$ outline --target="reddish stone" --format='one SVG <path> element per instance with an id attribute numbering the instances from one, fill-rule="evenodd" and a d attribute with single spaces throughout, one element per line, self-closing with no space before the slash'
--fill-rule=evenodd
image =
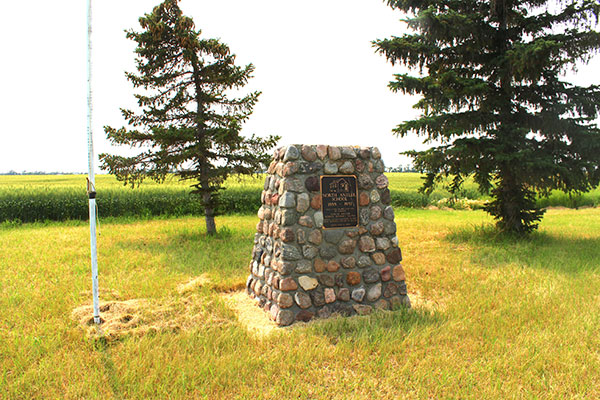
<path id="1" fill-rule="evenodd" d="M 361 192 L 359 196 L 359 206 L 363 207 L 368 205 L 370 201 L 370 198 L 367 192 Z"/>
<path id="2" fill-rule="evenodd" d="M 288 228 L 283 228 L 285 229 L 282 229 L 279 236 L 283 242 L 290 242 L 294 241 L 295 237 L 294 231 L 292 229 Z"/>
<path id="3" fill-rule="evenodd" d="M 341 254 L 351 254 L 353 253 L 356 246 L 356 240 L 349 239 L 345 239 L 339 244 L 338 249 Z"/>
<path id="4" fill-rule="evenodd" d="M 278 205 L 280 195 L 278 193 L 274 193 L 276 194 L 271 195 L 271 199 L 270 200 L 272 205 Z"/>
<path id="5" fill-rule="evenodd" d="M 314 191 L 315 192 L 320 191 L 320 181 L 318 177 L 316 176 L 311 176 L 306 179 L 305 183 L 305 187 L 310 191 Z"/>
<path id="6" fill-rule="evenodd" d="M 385 228 L 383 222 L 381 221 L 375 223 L 370 226 L 370 233 L 375 236 L 377 236 L 381 235 L 384 231 Z"/>
<path id="7" fill-rule="evenodd" d="M 388 262 L 394 264 L 399 263 L 402 259 L 402 255 L 400 249 L 396 247 L 391 250 L 386 254 L 386 258 Z"/>
<path id="8" fill-rule="evenodd" d="M 360 251 L 365 252 L 371 252 L 375 251 L 376 247 L 373 238 L 372 238 L 368 236 L 364 236 L 360 238 L 359 243 L 359 247 Z"/>
<path id="9" fill-rule="evenodd" d="M 257 232 L 259 233 L 263 233 L 263 224 L 261 220 L 257 225 L 256 228 Z"/>
<path id="10" fill-rule="evenodd" d="M 280 282 L 280 290 L 285 291 L 290 291 L 295 290 L 299 287 L 298 286 L 294 279 L 290 277 L 283 279 Z"/>
<path id="11" fill-rule="evenodd" d="M 312 197 L 311 202 L 311 207 L 316 210 L 321 210 L 322 198 L 320 194 Z"/>
<path id="12" fill-rule="evenodd" d="M 390 282 L 386 287 L 383 294 L 385 296 L 384 297 L 388 298 L 397 294 L 398 292 L 398 287 L 396 283 L 392 282 Z"/>
<path id="13" fill-rule="evenodd" d="M 335 292 L 333 288 L 326 288 L 324 291 L 325 302 L 328 303 L 332 303 L 336 300 L 336 296 Z"/>
<path id="14" fill-rule="evenodd" d="M 365 167 L 363 161 L 359 159 L 355 160 L 355 168 L 358 173 L 363 172 Z"/>
<path id="15" fill-rule="evenodd" d="M 390 266 L 386 266 L 380 271 L 381 279 L 384 282 L 389 281 L 391 278 L 391 273 L 392 271 Z"/>
<path id="16" fill-rule="evenodd" d="M 278 304 L 280 308 L 287 308 L 291 307 L 294 303 L 293 297 L 289 294 L 285 293 L 280 293 L 277 299 L 277 304 Z"/>
<path id="17" fill-rule="evenodd" d="M 314 262 L 314 269 L 316 273 L 324 272 L 327 266 L 326 262 L 319 258 L 317 258 Z"/>
<path id="18" fill-rule="evenodd" d="M 399 264 L 393 268 L 393 279 L 396 281 L 404 281 L 405 279 L 405 272 L 401 264 Z"/>
<path id="19" fill-rule="evenodd" d="M 376 265 L 382 265 L 384 264 L 386 259 L 384 254 L 380 252 L 376 252 L 370 255 Z"/>
<path id="20" fill-rule="evenodd" d="M 301 153 L 303 158 L 307 161 L 311 162 L 316 160 L 317 156 L 316 152 L 312 147 L 307 145 L 303 145 L 301 149 Z"/>
<path id="21" fill-rule="evenodd" d="M 320 159 L 324 159 L 328 152 L 328 145 L 317 145 L 316 148 L 316 152 L 318 156 Z"/>
<path id="22" fill-rule="evenodd" d="M 294 174 L 298 171 L 298 164 L 297 164 L 294 162 L 287 162 L 284 167 L 282 172 L 284 177 L 290 176 Z"/>
<path id="23" fill-rule="evenodd" d="M 346 281 L 347 281 L 349 285 L 354 286 L 359 284 L 361 280 L 361 274 L 355 271 L 351 271 L 350 273 L 349 271 L 346 277 Z"/>
<path id="24" fill-rule="evenodd" d="M 276 167 L 277 163 L 277 161 L 272 161 L 269 166 L 267 172 L 270 174 L 272 174 L 274 171 Z"/>
<path id="25" fill-rule="evenodd" d="M 340 264 L 337 262 L 333 260 L 331 260 L 327 263 L 326 269 L 330 272 L 335 272 L 339 270 L 340 268 Z"/>
<path id="26" fill-rule="evenodd" d="M 360 226 L 358 231 L 359 235 L 362 235 L 368 232 L 368 231 L 364 226 Z"/>

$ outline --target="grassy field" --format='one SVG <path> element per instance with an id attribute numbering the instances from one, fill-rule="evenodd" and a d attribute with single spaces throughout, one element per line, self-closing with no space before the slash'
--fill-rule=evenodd
<path id="1" fill-rule="evenodd" d="M 395 398 L 600 398 L 600 209 L 549 210 L 538 232 L 528 240 L 518 241 L 494 236 L 489 219 L 482 211 L 419 210 L 403 209 L 395 213 L 413 309 L 376 313 L 369 316 L 325 320 L 277 331 L 263 338 L 247 331 L 219 293 L 241 287 L 245 282 L 256 220 L 254 216 L 223 216 L 217 220 L 221 233 L 217 238 L 204 235 L 204 220 L 194 217 L 142 220 L 115 219 L 100 226 L 99 249 L 101 300 L 143 299 L 158 312 L 139 321 L 140 327 L 158 319 L 175 321 L 171 330 L 146 331 L 109 342 L 87 339 L 82 328 L 70 317 L 73 309 L 90 302 L 89 235 L 86 223 L 78 222 L 0 226 L 0 399 L 50 398 L 240 398 L 390 399 Z M 177 287 L 199 276 L 207 276 L 211 283 L 183 295 Z"/>
<path id="2" fill-rule="evenodd" d="M 86 220 L 88 215 L 88 206 L 85 192 L 86 180 L 84 175 L 63 175 L 41 176 L 0 176 L 0 222 L 9 221 L 13 223 L 43 221 Z M 96 185 L 98 194 L 97 201 L 100 217 L 141 217 L 203 215 L 203 208 L 197 197 L 189 195 L 189 184 L 172 179 L 162 184 L 151 181 L 144 182 L 139 188 L 133 189 L 123 186 L 114 176 L 98 175 Z M 393 206 L 397 208 L 401 207 L 420 208 L 432 206 L 441 208 L 468 209 L 480 209 L 488 198 L 480 194 L 472 180 L 467 180 L 462 190 L 455 198 L 441 185 L 430 196 L 417 192 L 422 183 L 421 175 L 416 173 L 388 173 Z M 235 177 L 228 180 L 225 185 L 226 189 L 221 194 L 221 204 L 217 211 L 221 214 L 253 214 L 260 205 L 260 195 L 263 184 L 263 176 L 239 178 Z M 589 193 L 570 196 L 560 192 L 553 193 L 549 198 L 541 198 L 537 201 L 541 207 L 560 206 L 572 208 L 600 205 L 600 188 Z"/>

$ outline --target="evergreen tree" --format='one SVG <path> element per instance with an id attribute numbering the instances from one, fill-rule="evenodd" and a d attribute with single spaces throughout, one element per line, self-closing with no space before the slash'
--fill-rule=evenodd
<path id="1" fill-rule="evenodd" d="M 242 124 L 250 115 L 260 93 L 254 92 L 238 98 L 230 97 L 230 89 L 239 89 L 246 84 L 254 69 L 252 64 L 241 67 L 235 65 L 235 58 L 228 46 L 215 39 L 202 39 L 200 30 L 195 30 L 192 19 L 183 15 L 176 0 L 165 0 L 138 21 L 143 29 L 139 32 L 128 30 L 126 36 L 137 43 L 136 73 L 125 73 L 135 89 L 143 89 L 143 94 L 135 94 L 141 113 L 122 109 L 122 114 L 132 129 L 104 127 L 108 138 L 113 144 L 144 148 L 139 154 L 131 157 L 104 154 L 100 156 L 102 167 L 133 187 L 147 177 L 162 182 L 170 172 L 182 180 L 192 181 L 192 193 L 201 196 L 205 211 L 207 231 L 210 235 L 216 232 L 214 217 L 219 192 L 225 179 L 232 174 L 251 174 L 263 170 L 269 158 L 266 152 L 276 144 L 277 137 L 260 138 L 253 136 L 247 139 L 240 134 Z"/>
<path id="2" fill-rule="evenodd" d="M 600 86 L 580 87 L 564 81 L 564 73 L 580 62 L 587 62 L 600 48 L 600 34 L 597 30 L 600 4 L 597 0 L 564 1 L 466 0 L 435 1 L 425 0 L 387 0 L 388 5 L 404 13 L 411 33 L 373 42 L 375 48 L 389 60 L 417 70 L 417 74 L 398 74 L 390 84 L 391 91 L 423 95 L 414 107 L 423 110 L 420 118 L 402 123 L 393 130 L 400 137 L 414 131 L 437 145 L 429 150 L 405 152 L 414 158 L 417 169 L 427 173 L 424 189 L 429 190 L 443 178 L 452 177 L 450 189 L 457 192 L 466 176 L 472 175 L 483 193 L 491 191 L 492 200 L 485 209 L 496 219 L 499 230 L 525 234 L 535 229 L 543 214 L 536 206 L 536 193 L 547 194 L 550 190 L 587 191 L 600 183 L 600 131 L 593 121 L 600 112 Z"/>

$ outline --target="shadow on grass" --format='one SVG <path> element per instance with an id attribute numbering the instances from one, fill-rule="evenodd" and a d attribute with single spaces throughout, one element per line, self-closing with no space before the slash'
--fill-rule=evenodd
<path id="1" fill-rule="evenodd" d="M 376 347 L 387 345 L 391 342 L 401 342 L 415 329 L 420 330 L 427 326 L 438 325 L 445 321 L 445 317 L 438 311 L 434 312 L 423 309 L 407 309 L 403 307 L 392 311 L 378 311 L 366 316 L 336 317 L 320 321 L 307 326 L 306 332 L 325 336 L 333 344 L 357 344 Z"/>
<path id="2" fill-rule="evenodd" d="M 472 261 L 482 266 L 491 268 L 500 267 L 510 264 L 516 264 L 522 267 L 547 269 L 572 274 L 600 269 L 600 237 L 584 238 L 572 237 L 537 231 L 526 237 L 500 233 L 491 225 L 480 225 L 455 230 L 446 236 L 447 241 L 457 244 L 469 244 L 472 248 Z"/>

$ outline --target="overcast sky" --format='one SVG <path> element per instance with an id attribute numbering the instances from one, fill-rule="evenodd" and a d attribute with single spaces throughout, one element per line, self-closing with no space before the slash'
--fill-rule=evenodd
<path id="1" fill-rule="evenodd" d="M 217 37 L 229 45 L 240 64 L 253 63 L 257 69 L 248 86 L 263 92 L 253 114 L 244 127 L 244 133 L 261 135 L 276 134 L 282 137 L 280 144 L 315 143 L 379 146 L 388 167 L 408 162 L 398 152 L 422 147 L 419 137 L 397 138 L 390 133 L 399 122 L 419 115 L 412 108 L 415 98 L 390 92 L 386 85 L 400 69 L 392 66 L 374 52 L 370 41 L 404 33 L 400 14 L 386 6 L 382 0 L 306 0 L 302 2 L 285 0 L 230 0 L 204 1 L 182 0 L 180 5 L 185 15 L 191 16 L 206 37 Z M 0 75 L 2 84 L 1 101 L 0 172 L 17 171 L 87 171 L 86 0 L 68 1 L 21 0 L 2 3 L 4 17 L 0 29 L 2 52 Z M 106 141 L 102 126 L 121 127 L 123 123 L 119 108 L 135 105 L 131 84 L 124 77 L 124 71 L 134 71 L 134 43 L 124 37 L 124 29 L 139 28 L 138 17 L 151 11 L 160 0 L 93 0 L 93 128 L 95 152 L 124 153 L 122 149 L 114 148 Z M 579 84 L 599 83 L 600 57 L 596 57 L 591 64 L 580 69 L 572 79 Z"/>

